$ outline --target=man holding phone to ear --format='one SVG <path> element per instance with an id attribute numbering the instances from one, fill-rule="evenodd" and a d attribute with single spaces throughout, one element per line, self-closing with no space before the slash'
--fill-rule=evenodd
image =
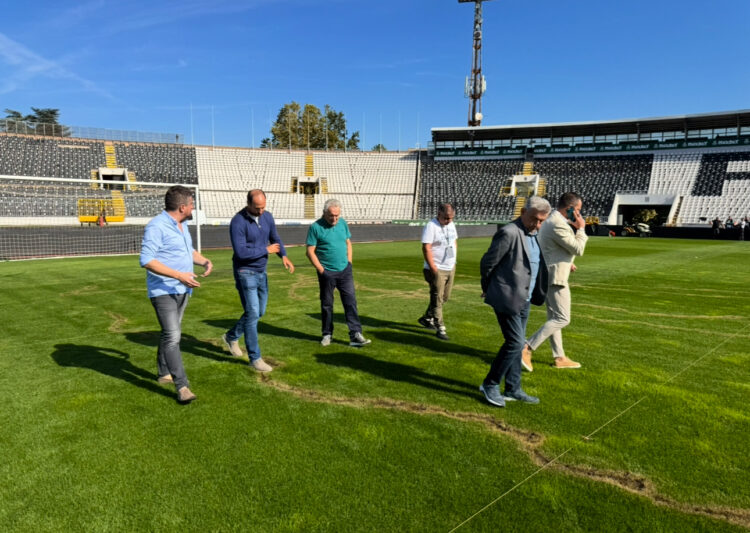
<path id="1" fill-rule="evenodd" d="M 540 228 L 538 241 L 548 269 L 548 287 L 546 299 L 547 313 L 547 320 L 542 326 L 527 342 L 522 354 L 522 367 L 529 372 L 533 371 L 532 353 L 549 337 L 556 368 L 563 369 L 581 368 L 581 364 L 566 357 L 563 347 L 561 330 L 570 323 L 571 311 L 571 299 L 568 281 L 570 273 L 577 270 L 573 262 L 575 257 L 583 255 L 587 239 L 585 232 L 585 221 L 581 215 L 582 198 L 574 192 L 567 192 L 560 197 L 557 207 Z"/>

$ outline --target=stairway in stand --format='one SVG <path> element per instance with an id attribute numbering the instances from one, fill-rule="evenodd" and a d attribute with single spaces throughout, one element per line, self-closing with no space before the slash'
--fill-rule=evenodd
<path id="1" fill-rule="evenodd" d="M 117 165 L 114 145 L 110 142 L 105 142 L 105 156 L 106 164 L 107 168 L 117 168 Z"/>
<path id="2" fill-rule="evenodd" d="M 537 193 L 538 196 L 542 197 L 546 196 L 546 180 L 543 178 L 539 178 L 538 182 Z"/>
<path id="3" fill-rule="evenodd" d="M 527 199 L 526 197 L 518 196 L 517 196 L 515 202 L 513 220 L 521 215 L 521 211 L 524 207 L 526 203 Z"/>
<path id="4" fill-rule="evenodd" d="M 668 226 L 675 226 L 677 223 L 684 197 L 680 195 L 678 202 L 673 218 L 670 220 Z"/>
<path id="5" fill-rule="evenodd" d="M 126 214 L 125 202 L 121 192 L 112 190 L 111 192 L 112 204 L 113 215 L 107 215 L 107 222 L 124 222 Z"/>
<path id="6" fill-rule="evenodd" d="M 305 194 L 304 211 L 304 219 L 315 219 L 315 203 L 313 194 Z"/>

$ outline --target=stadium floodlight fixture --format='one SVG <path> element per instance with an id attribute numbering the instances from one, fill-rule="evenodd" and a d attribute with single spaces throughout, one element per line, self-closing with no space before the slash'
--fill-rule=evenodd
<path id="1" fill-rule="evenodd" d="M 486 81 L 481 71 L 482 25 L 483 21 L 482 16 L 482 2 L 491 0 L 458 0 L 459 3 L 475 3 L 475 10 L 473 32 L 472 67 L 470 76 L 466 77 L 464 93 L 466 97 L 470 99 L 468 119 L 468 126 L 480 126 L 483 115 L 481 111 L 481 98 L 486 89 Z"/>

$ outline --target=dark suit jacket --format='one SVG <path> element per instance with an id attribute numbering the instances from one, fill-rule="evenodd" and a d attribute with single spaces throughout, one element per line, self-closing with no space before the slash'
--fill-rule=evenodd
<path id="1" fill-rule="evenodd" d="M 520 312 L 527 298 L 531 279 L 531 268 L 525 230 L 519 218 L 498 229 L 488 250 L 481 259 L 480 265 L 482 290 L 486 294 L 485 301 L 499 312 L 510 314 L 516 314 Z M 532 304 L 541 305 L 545 300 L 548 281 L 546 265 L 540 249 L 540 263 L 535 286 L 531 299 Z"/>

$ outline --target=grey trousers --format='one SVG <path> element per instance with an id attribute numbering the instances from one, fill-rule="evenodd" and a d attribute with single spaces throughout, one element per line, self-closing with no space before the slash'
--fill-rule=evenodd
<path id="1" fill-rule="evenodd" d="M 527 343 L 532 351 L 536 350 L 545 340 L 549 338 L 554 358 L 561 358 L 566 356 L 563 347 L 561 330 L 570 323 L 571 311 L 571 299 L 569 286 L 549 285 L 546 299 L 547 317 L 547 321 L 529 339 Z"/>
<path id="2" fill-rule="evenodd" d="M 171 375 L 177 391 L 189 385 L 183 364 L 180 348 L 181 330 L 181 323 L 189 298 L 189 294 L 171 294 L 154 297 L 150 299 L 155 310 L 161 329 L 160 339 L 157 354 L 157 360 L 158 376 Z"/>

